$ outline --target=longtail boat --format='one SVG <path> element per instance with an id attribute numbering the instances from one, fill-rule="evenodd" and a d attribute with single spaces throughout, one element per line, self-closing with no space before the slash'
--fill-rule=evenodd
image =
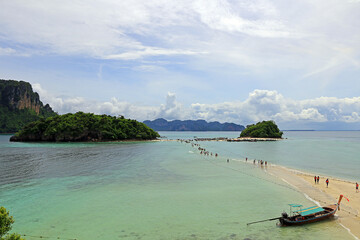
<path id="1" fill-rule="evenodd" d="M 301 225 L 320 221 L 333 217 L 337 210 L 339 209 L 340 211 L 340 203 L 344 195 L 340 195 L 338 202 L 338 203 L 322 207 L 314 206 L 306 208 L 302 208 L 302 205 L 293 204 L 289 204 L 290 206 L 290 217 L 285 211 L 279 219 L 280 225 L 283 226 L 290 226 Z M 292 208 L 296 208 L 296 210 L 292 211 Z"/>
<path id="2" fill-rule="evenodd" d="M 334 216 L 337 210 L 340 210 L 340 202 L 344 196 L 340 195 L 338 202 L 334 204 L 322 207 L 314 206 L 306 208 L 301 208 L 304 206 L 297 204 L 289 204 L 290 208 L 290 212 L 289 216 L 286 212 L 282 213 L 281 217 L 274 218 L 253 222 L 246 224 L 248 225 L 262 222 L 275 220 L 279 220 L 279 226 L 294 226 L 321 221 L 330 218 Z M 345 197 L 348 201 L 350 200 Z"/>

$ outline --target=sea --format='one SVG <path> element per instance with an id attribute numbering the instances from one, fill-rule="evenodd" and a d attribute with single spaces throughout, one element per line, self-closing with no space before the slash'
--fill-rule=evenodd
<path id="1" fill-rule="evenodd" d="M 160 132 L 162 141 L 148 142 L 76 143 L 29 143 L 9 142 L 10 135 L 0 135 L 0 206 L 4 206 L 14 218 L 13 231 L 22 234 L 26 240 L 45 238 L 50 239 L 104 240 L 123 239 L 241 239 L 245 240 L 260 239 L 355 239 L 336 221 L 328 221 L 297 227 L 278 227 L 275 221 L 267 221 L 247 226 L 247 223 L 279 217 L 283 211 L 288 211 L 288 204 L 296 203 L 311 207 L 314 203 L 303 194 L 292 189 L 283 182 L 255 165 L 246 163 L 245 159 L 266 161 L 270 164 L 283 166 L 319 175 L 331 176 L 351 181 L 359 181 L 360 163 L 360 131 L 284 131 L 284 140 L 271 142 L 233 142 L 209 141 L 199 142 L 200 146 L 219 156 L 205 156 L 189 143 L 181 142 L 175 139 L 213 138 L 218 137 L 238 137 L 240 132 Z"/>

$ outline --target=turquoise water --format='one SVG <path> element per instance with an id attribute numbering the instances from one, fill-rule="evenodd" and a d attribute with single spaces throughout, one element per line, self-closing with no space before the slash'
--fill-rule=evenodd
<path id="1" fill-rule="evenodd" d="M 313 205 L 301 194 L 283 186 L 261 169 L 238 161 L 226 163 L 226 159 L 248 157 L 267 160 L 273 163 L 304 169 L 313 169 L 337 158 L 332 154 L 326 153 L 327 149 L 336 147 L 347 154 L 342 153 L 342 166 L 352 166 L 354 168 L 332 169 L 331 165 L 318 170 L 340 176 L 355 176 L 354 165 L 358 169 L 359 165 L 355 157 L 360 137 L 359 132 L 348 132 L 348 138 L 339 133 L 309 132 L 286 132 L 285 136 L 290 139 L 280 142 L 252 143 L 201 142 L 202 146 L 221 155 L 217 158 L 204 157 L 188 144 L 176 142 L 96 143 L 61 143 L 57 144 L 15 143 L 8 142 L 9 136 L 0 136 L 0 204 L 6 207 L 15 218 L 14 231 L 27 235 L 83 239 L 337 239 L 353 239 L 336 221 L 329 221 L 302 227 L 288 228 L 277 227 L 274 221 L 246 227 L 246 223 L 263 219 L 277 217 L 283 210 L 287 210 L 286 203 L 298 203 L 306 205 Z M 169 139 L 201 137 L 234 137 L 240 134 L 233 132 L 160 132 Z M 304 156 L 312 156 L 317 153 L 312 160 Z M 327 155 L 335 158 L 326 159 Z M 298 151 L 302 151 L 300 157 Z M 25 239 L 37 239 L 31 237 Z"/>
<path id="2" fill-rule="evenodd" d="M 353 181 L 359 181 L 360 163 L 360 131 L 285 131 L 283 137 L 288 139 L 275 142 L 244 142 L 240 143 L 236 142 L 203 142 L 202 145 L 206 146 L 210 149 L 214 149 L 224 155 L 230 156 L 234 158 L 247 157 L 250 159 L 260 159 L 268 161 L 272 163 L 311 172 L 317 175 L 321 174 L 336 177 Z M 234 133 L 227 133 L 228 136 L 237 135 Z"/>

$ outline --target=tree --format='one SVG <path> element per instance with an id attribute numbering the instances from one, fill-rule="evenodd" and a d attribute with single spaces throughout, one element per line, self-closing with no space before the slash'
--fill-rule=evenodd
<path id="1" fill-rule="evenodd" d="M 241 131 L 240 137 L 245 137 L 264 138 L 281 138 L 283 133 L 279 129 L 277 125 L 276 125 L 274 121 L 261 121 L 263 122 L 259 122 L 256 124 L 248 125 L 245 130 Z"/>
<path id="2" fill-rule="evenodd" d="M 44 119 L 29 123 L 18 133 L 10 138 L 10 141 L 55 141 L 59 142 L 78 141 L 105 141 L 128 140 L 150 140 L 159 137 L 158 133 L 151 129 L 143 123 L 137 122 L 136 120 L 126 119 L 122 116 L 118 117 L 107 115 L 97 115 L 89 113 L 78 112 L 74 114 L 70 113 L 62 115 L 58 115 Z"/>
<path id="3" fill-rule="evenodd" d="M 14 222 L 14 220 L 12 216 L 10 216 L 9 211 L 6 210 L 6 208 L 1 206 L 0 209 L 0 240 L 23 240 L 20 235 L 15 233 L 11 234 L 8 234 L 8 232 L 12 229 L 12 225 Z"/>

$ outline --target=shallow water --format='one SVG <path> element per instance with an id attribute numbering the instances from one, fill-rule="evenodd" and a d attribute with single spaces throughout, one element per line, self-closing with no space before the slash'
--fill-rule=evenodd
<path id="1" fill-rule="evenodd" d="M 285 148 L 267 143 L 244 143 L 204 142 L 200 144 L 221 154 L 218 158 L 202 156 L 188 144 L 176 142 L 110 143 L 62 143 L 56 144 L 12 143 L 8 142 L 9 136 L 0 136 L 0 204 L 6 207 L 15 218 L 14 231 L 28 235 L 83 239 L 319 239 L 353 239 L 335 220 L 302 227 L 288 228 L 277 227 L 274 221 L 257 224 L 246 227 L 246 223 L 263 219 L 277 217 L 283 210 L 287 210 L 287 203 L 314 205 L 301 194 L 286 187 L 260 168 L 234 160 L 226 163 L 227 158 L 239 159 L 246 155 L 260 159 L 265 156 L 278 164 L 284 164 L 273 155 Z M 177 133 L 161 132 L 169 138 L 201 136 L 237 136 L 239 133 Z M 296 135 L 292 141 L 283 141 L 279 144 L 295 141 L 308 141 L 304 137 Z M 295 165 L 290 160 L 288 166 Z M 25 239 L 37 239 L 29 237 Z"/>

